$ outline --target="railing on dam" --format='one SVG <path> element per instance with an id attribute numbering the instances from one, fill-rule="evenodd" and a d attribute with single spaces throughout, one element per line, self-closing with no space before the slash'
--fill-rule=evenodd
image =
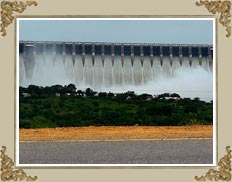
<path id="1" fill-rule="evenodd" d="M 112 64 L 114 64 L 114 56 L 121 56 L 122 65 L 123 65 L 125 56 L 131 57 L 131 62 L 133 67 L 134 57 L 139 55 L 142 65 L 145 57 L 149 57 L 152 65 L 155 56 L 159 56 L 161 65 L 163 64 L 164 57 L 169 57 L 170 64 L 172 65 L 173 61 L 173 57 L 178 57 L 181 65 L 184 57 L 189 57 L 189 64 L 192 65 L 193 57 L 198 58 L 200 66 L 202 62 L 202 57 L 207 57 L 210 65 L 212 64 L 213 52 L 213 45 L 189 44 L 161 44 L 139 43 L 118 43 L 96 42 L 68 42 L 36 41 L 19 41 L 19 54 L 30 52 L 36 54 L 45 54 L 47 53 L 55 55 L 57 54 L 65 56 L 71 53 L 74 64 L 77 55 L 81 55 L 82 57 L 83 64 L 85 64 L 85 55 L 91 55 L 93 64 L 94 64 L 96 54 L 97 55 L 101 55 L 103 64 L 104 66 L 105 56 L 110 54 L 111 58 Z"/>

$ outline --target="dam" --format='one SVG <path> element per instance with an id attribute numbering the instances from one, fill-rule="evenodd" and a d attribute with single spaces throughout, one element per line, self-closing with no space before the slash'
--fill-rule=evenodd
<path id="1" fill-rule="evenodd" d="M 155 83 L 160 78 L 164 79 L 175 78 L 179 70 L 184 70 L 186 75 L 191 75 L 193 71 L 199 69 L 207 73 L 212 75 L 213 69 L 213 45 L 184 44 L 128 43 L 96 42 L 61 42 L 23 41 L 19 41 L 19 81 L 20 85 L 25 86 L 31 84 L 44 86 L 49 85 L 73 83 L 79 87 L 89 87 L 97 90 L 105 88 L 110 88 L 119 87 L 124 88 L 130 86 L 141 86 L 151 82 Z"/>
<path id="2" fill-rule="evenodd" d="M 181 45 L 139 44 L 117 43 L 90 43 L 68 42 L 23 42 L 19 42 L 20 67 L 24 74 L 20 73 L 20 79 L 21 81 L 33 78 L 33 73 L 37 66 L 43 63 L 49 62 L 53 64 L 54 67 L 62 62 L 64 66 L 69 67 L 68 71 L 72 78 L 71 78 L 74 83 L 83 82 L 88 85 L 95 86 L 114 84 L 124 85 L 125 84 L 142 84 L 150 80 L 153 80 L 157 78 L 161 75 L 168 76 L 173 76 L 175 70 L 181 67 L 190 68 L 200 66 L 208 71 L 212 71 L 212 56 L 213 54 L 212 45 Z"/>

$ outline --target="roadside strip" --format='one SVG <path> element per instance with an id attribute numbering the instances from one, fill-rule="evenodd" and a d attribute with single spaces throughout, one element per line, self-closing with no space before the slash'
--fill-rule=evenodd
<path id="1" fill-rule="evenodd" d="M 205 138 L 201 137 L 197 138 L 199 137 L 192 138 L 186 137 L 184 138 L 160 138 L 138 139 L 63 139 L 47 140 L 36 140 L 20 141 L 20 143 L 24 143 L 41 142 L 116 142 L 133 141 L 154 141 L 169 140 L 167 141 L 174 140 L 192 140 L 211 140 L 214 138 L 207 137 Z"/>

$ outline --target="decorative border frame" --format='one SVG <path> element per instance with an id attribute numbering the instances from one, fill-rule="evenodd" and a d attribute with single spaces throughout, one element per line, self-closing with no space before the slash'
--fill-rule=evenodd
<path id="1" fill-rule="evenodd" d="M 217 12 L 219 15 L 219 23 L 221 23 L 226 29 L 226 37 L 230 37 L 231 35 L 231 27 L 230 25 L 231 21 L 230 16 L 231 18 L 230 10 L 231 12 L 231 2 L 229 0 L 221 1 L 219 0 L 215 1 L 201 0 L 198 2 L 196 2 L 196 6 L 205 6 L 209 12 L 215 15 Z"/>
<path id="2" fill-rule="evenodd" d="M 10 25 L 13 21 L 16 18 L 13 16 L 13 12 L 23 13 L 25 9 L 29 6 L 33 6 L 32 5 L 36 6 L 38 5 L 36 1 L 25 1 L 27 2 L 20 1 L 16 1 L 12 2 L 8 1 L 2 1 L 1 4 L 1 27 L 0 32 L 2 32 L 2 35 L 3 37 L 6 36 L 7 32 L 6 31 L 6 27 Z"/>
<path id="3" fill-rule="evenodd" d="M 200 181 L 212 180 L 219 181 L 219 180 L 226 181 L 230 181 L 231 179 L 231 155 L 232 149 L 231 151 L 230 146 L 227 146 L 226 149 L 227 154 L 223 157 L 222 157 L 218 163 L 217 170 L 211 169 L 209 169 L 207 173 L 203 176 L 197 177 L 199 176 L 195 176 L 195 180 Z"/>
<path id="4" fill-rule="evenodd" d="M 196 2 L 196 6 L 205 6 L 211 14 L 219 14 L 219 23 L 226 28 L 226 37 L 230 38 L 231 34 L 231 24 L 230 26 L 231 21 L 230 16 L 231 18 L 231 3 L 229 0 L 219 1 L 221 0 L 211 1 L 206 0 L 204 1 L 200 0 L 199 2 Z M 14 20 L 15 18 L 13 14 L 14 12 L 23 13 L 27 7 L 32 5 L 36 6 L 39 4 L 35 1 L 25 1 L 27 2 L 20 1 L 16 1 L 12 2 L 8 1 L 1 1 L 1 20 L 0 31 L 3 37 L 7 35 L 6 29 Z M 1 165 L 1 179 L 4 181 L 14 180 L 12 181 L 22 180 L 33 181 L 37 180 L 37 176 L 29 176 L 25 173 L 23 169 L 15 169 L 15 165 L 13 161 L 6 153 L 6 148 L 4 145 L 0 151 Z M 231 179 L 231 153 L 232 151 L 228 145 L 226 149 L 227 154 L 221 158 L 216 169 L 209 169 L 207 173 L 203 176 L 195 176 L 195 180 L 198 181 L 212 180 L 219 181 L 217 180 L 230 181 Z"/>
<path id="5" fill-rule="evenodd" d="M 1 180 L 3 181 L 7 181 L 11 180 L 15 181 L 22 180 L 31 181 L 35 181 L 37 180 L 37 176 L 31 177 L 33 176 L 28 176 L 24 170 L 22 169 L 14 169 L 15 167 L 15 165 L 12 159 L 7 155 L 6 154 L 6 147 L 4 146 L 3 145 L 1 151 L 0 149 L 1 166 Z"/>

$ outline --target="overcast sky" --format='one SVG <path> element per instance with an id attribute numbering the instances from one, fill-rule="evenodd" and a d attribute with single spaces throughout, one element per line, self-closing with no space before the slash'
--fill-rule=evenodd
<path id="1" fill-rule="evenodd" d="M 67 41 L 90 42 L 116 42 L 139 43 L 160 43 L 193 44 L 213 44 L 213 20 L 164 20 L 166 19 L 158 20 L 113 20 L 88 20 L 84 19 L 80 20 L 35 20 L 21 20 L 19 22 L 19 40 L 42 41 Z"/>

